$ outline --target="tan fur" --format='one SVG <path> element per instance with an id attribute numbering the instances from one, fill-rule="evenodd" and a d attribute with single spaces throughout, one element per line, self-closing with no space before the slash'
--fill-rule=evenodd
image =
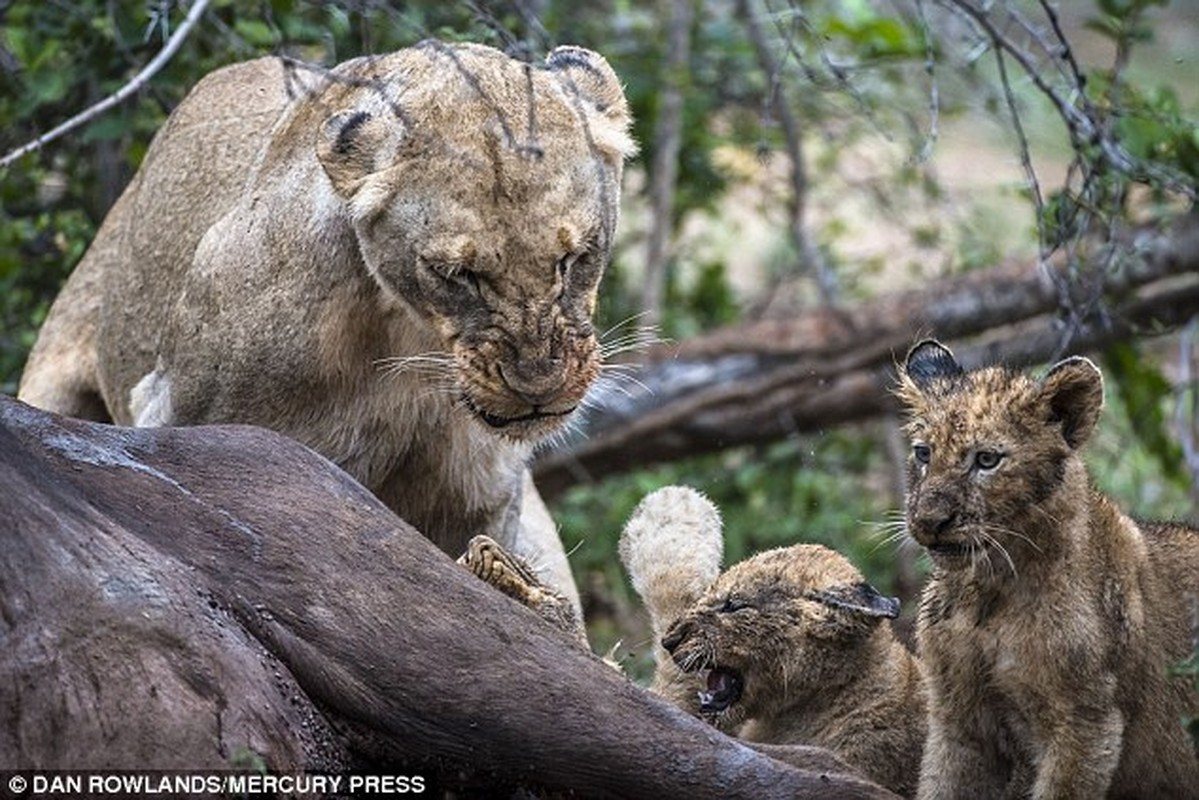
<path id="1" fill-rule="evenodd" d="M 699 496 L 671 486 L 670 493 L 646 497 L 622 537 L 621 553 L 634 585 L 646 603 L 661 644 L 653 688 L 679 706 L 750 742 L 799 746 L 797 763 L 808 764 L 811 745 L 826 749 L 859 773 L 901 794 L 911 795 L 915 790 L 925 727 L 925 699 L 920 665 L 880 618 L 897 613 L 897 602 L 880 597 L 846 559 L 821 545 L 800 545 L 768 551 L 741 562 L 714 579 L 712 527 L 704 522 L 716 513 L 679 513 L 681 495 L 694 505 Z M 720 711 L 705 711 L 700 700 L 714 671 L 734 672 L 742 683 L 741 695 Z M 779 747 L 770 754 L 790 760 Z"/>
<path id="2" fill-rule="evenodd" d="M 698 676 L 683 673 L 662 648 L 661 641 L 671 623 L 685 612 L 719 576 L 723 552 L 722 523 L 718 509 L 700 492 L 686 486 L 667 486 L 650 493 L 635 508 L 623 530 L 618 547 L 620 557 L 633 586 L 649 613 L 654 636 L 655 673 L 651 690 L 681 707 L 688 708 L 702 686 Z"/>
<path id="3" fill-rule="evenodd" d="M 526 459 L 534 443 L 561 426 L 597 376 L 599 354 L 591 322 L 598 282 L 612 247 L 623 158 L 632 153 L 627 106 L 619 82 L 601 56 L 579 48 L 557 48 L 543 67 L 521 64 L 488 47 L 429 42 L 393 54 L 350 61 L 326 73 L 268 58 L 222 69 L 202 80 L 155 137 L 144 163 L 52 308 L 22 378 L 20 398 L 59 413 L 108 417 L 122 424 L 252 423 L 284 432 L 334 460 L 447 551 L 457 554 L 472 534 L 489 533 L 519 551 L 517 516 Z"/>
<path id="4" fill-rule="evenodd" d="M 907 428 L 913 444 L 906 512 L 908 531 L 933 556 L 934 572 L 922 600 L 917 634 L 930 688 L 930 728 L 919 792 L 920 798 L 1199 798 L 1199 760 L 1180 720 L 1199 711 L 1199 698 L 1187 680 L 1167 673 L 1190 654 L 1199 606 L 1199 532 L 1177 524 L 1135 523 L 1092 487 L 1079 452 L 1098 420 L 1103 394 L 1100 372 L 1085 358 L 1066 359 L 1039 380 L 996 366 L 965 373 L 941 345 L 928 341 L 914 347 L 902 370 L 898 392 L 909 413 Z"/>

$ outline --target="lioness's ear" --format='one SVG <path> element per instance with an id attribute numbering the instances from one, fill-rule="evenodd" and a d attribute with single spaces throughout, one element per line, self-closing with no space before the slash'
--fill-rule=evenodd
<path id="1" fill-rule="evenodd" d="M 335 113 L 324 120 L 320 127 L 317 144 L 317 156 L 336 191 L 343 197 L 351 197 L 360 186 L 363 180 L 375 170 L 380 150 L 387 133 L 386 127 L 376 113 L 363 109 L 351 109 Z"/>
<path id="2" fill-rule="evenodd" d="M 932 339 L 927 339 L 918 343 L 909 350 L 904 366 L 904 372 L 920 390 L 926 390 L 934 379 L 955 377 L 962 374 L 963 370 L 947 347 Z"/>
<path id="3" fill-rule="evenodd" d="M 604 155 L 619 163 L 636 153 L 637 147 L 629 132 L 631 120 L 628 104 L 619 80 L 607 61 L 599 54 L 580 46 L 558 46 L 547 55 L 546 64 L 547 69 L 564 77 L 571 92 L 584 103 L 586 110 L 598 112 L 599 116 L 592 119 L 592 136 L 596 145 Z"/>
<path id="4" fill-rule="evenodd" d="M 878 618 L 897 618 L 900 611 L 900 601 L 896 598 L 890 598 L 883 595 L 868 583 L 861 582 L 847 585 L 839 585 L 824 590 L 808 592 L 805 597 L 830 607 Z"/>
<path id="5" fill-rule="evenodd" d="M 1095 364 L 1085 357 L 1076 356 L 1063 360 L 1050 369 L 1042 381 L 1039 395 L 1048 411 L 1048 423 L 1060 422 L 1063 437 L 1070 448 L 1077 449 L 1088 440 L 1096 425 L 1103 405 L 1103 378 Z"/>

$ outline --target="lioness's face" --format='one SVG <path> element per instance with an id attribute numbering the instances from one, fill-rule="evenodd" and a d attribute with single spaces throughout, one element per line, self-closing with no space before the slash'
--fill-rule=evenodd
<path id="1" fill-rule="evenodd" d="M 432 185 L 425 176 L 409 176 L 379 218 L 358 227 L 362 250 L 378 281 L 431 326 L 452 358 L 455 400 L 490 430 L 515 439 L 536 439 L 559 427 L 580 404 L 600 370 L 599 349 L 592 323 L 600 278 L 608 256 L 613 197 L 603 195 L 613 187 L 596 186 L 594 160 L 581 151 L 573 163 L 546 155 L 537 160 L 512 153 L 494 157 L 519 176 L 505 179 L 503 193 L 497 192 L 492 165 L 464 163 L 457 166 L 458 185 L 452 193 Z"/>
<path id="2" fill-rule="evenodd" d="M 622 163 L 636 149 L 627 133 L 630 119 L 620 83 L 602 56 L 570 45 L 552 50 L 543 69 L 519 62 L 487 47 L 430 42 L 402 53 L 371 88 L 346 90 L 346 107 L 323 119 L 317 136 L 317 156 L 352 221 L 363 261 L 387 297 L 415 313 L 441 340 L 431 360 L 453 359 L 452 386 L 438 385 L 430 390 L 452 389 L 460 406 L 487 428 L 514 439 L 535 439 L 555 429 L 577 408 L 599 371 L 598 347 L 591 324 L 599 280 L 609 254 L 617 218 Z"/>

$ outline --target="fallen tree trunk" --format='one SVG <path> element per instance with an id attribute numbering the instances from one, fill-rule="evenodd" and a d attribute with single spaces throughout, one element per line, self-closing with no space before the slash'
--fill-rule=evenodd
<path id="1" fill-rule="evenodd" d="M 549 499 L 567 487 L 628 469 L 733 446 L 774 441 L 797 432 L 814 431 L 896 410 L 888 391 L 894 382 L 894 365 L 917 339 L 933 336 L 953 344 L 964 365 L 1000 360 L 1022 367 L 1061 355 L 1064 344 L 1072 352 L 1086 351 L 1145 332 L 1157 332 L 1187 321 L 1199 308 L 1199 218 L 1191 214 L 1162 232 L 1142 232 L 1133 246 L 1139 257 L 1126 259 L 1117 270 L 1082 278 L 1044 270 L 1036 265 L 1011 265 L 947 280 L 929 288 L 892 295 L 848 309 L 818 309 L 793 319 L 761 321 L 723 329 L 649 352 L 632 382 L 594 398 L 576 440 L 541 455 L 533 470 L 539 490 Z M 1074 319 L 1062 320 L 1061 309 L 1090 311 Z"/>
<path id="2" fill-rule="evenodd" d="M 0 396 L 0 677 L 0 749 L 7 769 L 221 769 L 259 764 L 274 772 L 335 771 L 371 765 L 417 772 L 467 794 L 520 785 L 570 791 L 581 796 L 755 798 L 790 797 L 865 798 L 891 795 L 851 776 L 798 770 L 757 753 L 648 694 L 528 611 L 468 574 L 329 462 L 279 435 L 248 427 L 124 429 L 56 417 Z"/>

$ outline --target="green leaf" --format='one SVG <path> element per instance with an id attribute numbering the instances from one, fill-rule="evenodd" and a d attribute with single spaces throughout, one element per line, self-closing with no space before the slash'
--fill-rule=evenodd
<path id="1" fill-rule="evenodd" d="M 1109 16 L 1088 19 L 1084 23 L 1085 28 L 1113 41 L 1118 41 L 1122 35 L 1123 27 L 1119 20 L 1109 15 Z"/>
<path id="2" fill-rule="evenodd" d="M 233 29 L 249 44 L 256 47 L 268 49 L 278 44 L 277 32 L 261 20 L 247 19 L 237 19 Z"/>
<path id="3" fill-rule="evenodd" d="M 1108 383 L 1118 395 L 1126 411 L 1129 422 L 1138 442 L 1157 460 L 1165 476 L 1181 485 L 1189 485 L 1189 478 L 1184 466 L 1181 448 L 1168 429 L 1163 408 L 1163 400 L 1171 395 L 1171 384 L 1151 360 L 1143 358 L 1136 343 L 1130 341 L 1113 344 L 1104 352 L 1104 362 L 1110 379 Z"/>
<path id="4" fill-rule="evenodd" d="M 107 141 L 120 139 L 126 135 L 132 127 L 130 121 L 121 114 L 113 112 L 94 121 L 86 127 L 82 134 L 82 140 L 86 142 Z"/>
<path id="5" fill-rule="evenodd" d="M 1133 3 L 1128 0 L 1097 0 L 1097 6 L 1105 13 L 1114 17 L 1122 18 L 1128 15 L 1133 7 Z"/>
<path id="6" fill-rule="evenodd" d="M 31 76 L 29 84 L 29 92 L 37 105 L 43 105 L 57 102 L 63 99 L 71 88 L 72 76 L 61 71 L 51 70 L 37 73 Z"/>

